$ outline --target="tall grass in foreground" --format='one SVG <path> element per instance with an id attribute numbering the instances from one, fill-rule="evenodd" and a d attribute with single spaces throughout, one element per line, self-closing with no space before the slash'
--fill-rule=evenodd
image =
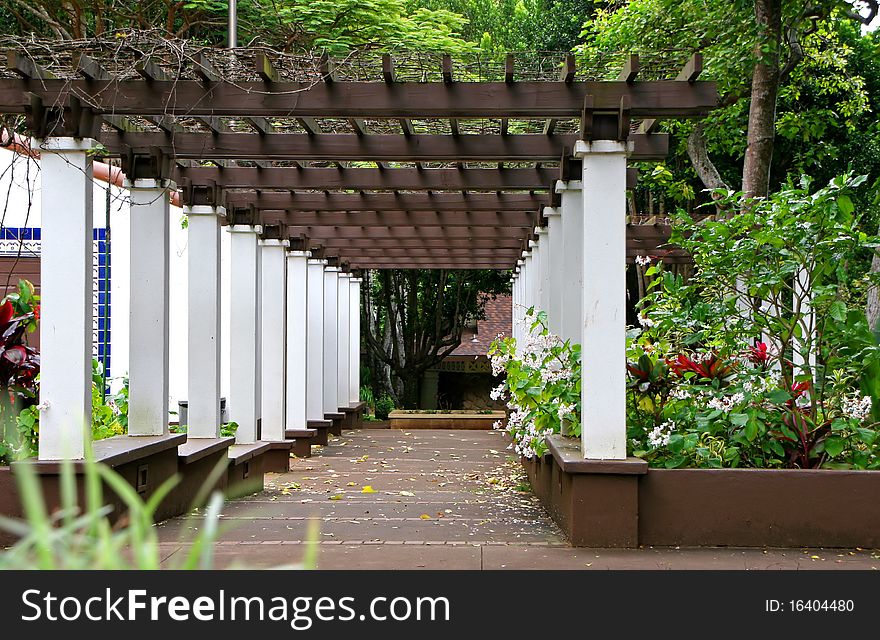
<path id="1" fill-rule="evenodd" d="M 174 477 L 163 483 L 149 499 L 144 501 L 124 478 L 106 466 L 96 462 L 89 456 L 83 466 L 84 506 L 77 503 L 77 474 L 71 462 L 62 463 L 60 475 L 60 509 L 50 514 L 35 470 L 29 464 L 19 464 L 16 473 L 25 518 L 20 521 L 0 515 L 0 526 L 21 538 L 15 545 L 0 553 L 0 569 L 160 569 L 162 555 L 154 520 L 156 510 L 180 479 Z M 223 502 L 223 495 L 216 490 L 208 499 L 199 533 L 192 539 L 188 552 L 180 555 L 183 560 L 166 568 L 187 569 L 208 569 L 212 567 L 214 544 L 217 538 L 219 517 Z M 103 502 L 103 483 L 121 498 L 128 511 L 114 526 L 108 519 L 113 507 Z M 225 468 L 225 460 L 215 468 L 195 502 L 201 504 Z"/>
<path id="2" fill-rule="evenodd" d="M 224 501 L 223 493 L 212 489 L 227 469 L 227 459 L 219 460 L 193 502 L 193 507 L 204 505 L 199 514 L 198 533 L 191 539 L 177 541 L 189 550 L 176 552 L 162 568 L 162 550 L 154 522 L 157 509 L 179 481 L 176 476 L 164 482 L 146 502 L 124 478 L 108 467 L 95 461 L 88 450 L 82 473 L 84 505 L 78 504 L 77 473 L 72 462 L 63 462 L 60 474 L 60 509 L 50 514 L 36 470 L 29 464 L 20 464 L 16 471 L 24 514 L 23 521 L 0 515 L 0 527 L 20 537 L 13 547 L 0 551 L 0 569 L 85 570 L 154 570 L 159 568 L 185 570 L 205 570 L 213 568 L 215 544 L 220 532 L 220 516 Z M 313 520 L 309 525 L 301 563 L 286 564 L 278 569 L 314 569 L 317 564 L 319 523 Z M 113 508 L 103 502 L 103 484 L 122 498 L 127 512 L 112 525 L 109 518 Z M 239 562 L 235 568 L 248 568 Z"/>

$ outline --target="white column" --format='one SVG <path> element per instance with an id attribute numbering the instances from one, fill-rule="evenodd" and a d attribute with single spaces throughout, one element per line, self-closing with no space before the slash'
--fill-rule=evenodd
<path id="1" fill-rule="evenodd" d="M 338 296 L 338 280 L 339 268 L 327 266 L 324 272 L 324 352 L 323 389 L 323 413 L 338 413 L 338 384 L 337 369 L 338 365 L 337 330 Z"/>
<path id="2" fill-rule="evenodd" d="M 130 435 L 163 435 L 168 433 L 170 310 L 169 300 L 170 290 L 170 192 L 176 188 L 172 181 L 152 179 L 137 179 L 132 183 L 126 180 L 124 187 L 130 190 L 130 199 L 129 358 L 129 394 L 128 431 Z"/>
<path id="3" fill-rule="evenodd" d="M 538 233 L 539 228 L 535 226 L 534 231 L 537 239 L 529 242 L 532 249 L 532 265 L 534 277 L 533 278 L 533 303 L 537 311 L 542 310 L 541 306 L 542 292 L 541 288 L 542 282 L 541 274 L 542 270 L 543 245 L 540 241 L 541 237 Z"/>
<path id="4" fill-rule="evenodd" d="M 350 320 L 349 346 L 350 350 L 349 365 L 349 404 L 357 404 L 360 400 L 360 350 L 361 344 L 360 331 L 361 301 L 360 294 L 362 278 L 350 277 L 350 296 L 349 300 Z"/>
<path id="5" fill-rule="evenodd" d="M 187 230 L 188 242 L 188 416 L 187 434 L 189 438 L 218 438 L 220 431 L 220 309 L 221 297 L 220 274 L 220 216 L 225 215 L 225 207 L 199 206 L 184 207 L 188 220 Z"/>
<path id="6" fill-rule="evenodd" d="M 562 286 L 565 279 L 565 273 L 563 265 L 563 221 L 560 208 L 544 207 L 543 214 L 547 221 L 548 262 L 545 281 L 548 291 L 547 311 L 550 331 L 557 336 L 561 336 L 562 317 L 563 307 Z"/>
<path id="7" fill-rule="evenodd" d="M 260 241 L 261 261 L 261 421 L 261 440 L 270 441 L 285 440 L 285 406 L 286 384 L 285 378 L 286 328 L 286 248 L 289 244 L 288 240 L 266 239 Z"/>
<path id="8" fill-rule="evenodd" d="M 519 279 L 518 268 L 515 268 L 511 279 L 511 303 L 512 307 L 511 316 L 511 337 L 516 340 L 518 335 L 517 323 L 518 309 L 518 297 Z"/>
<path id="9" fill-rule="evenodd" d="M 550 298 L 550 263 L 551 259 L 550 248 L 550 242 L 547 228 L 535 228 L 539 238 L 538 243 L 540 246 L 540 258 L 538 280 L 539 280 L 538 291 L 538 307 L 543 311 L 549 314 Z"/>
<path id="10" fill-rule="evenodd" d="M 324 420 L 323 390 L 324 364 L 324 271 L 327 261 L 320 259 L 309 259 L 307 270 L 307 294 L 308 298 L 307 311 L 308 316 L 307 325 L 308 340 L 307 345 L 307 420 Z"/>
<path id="11" fill-rule="evenodd" d="M 581 336 L 583 283 L 583 205 L 581 181 L 557 181 L 556 190 L 561 196 L 561 205 L 564 234 L 562 240 L 563 272 L 561 297 L 563 301 L 560 328 L 560 336 L 565 340 L 570 340 L 574 344 L 580 344 Z"/>
<path id="12" fill-rule="evenodd" d="M 350 378 L 349 374 L 350 346 L 350 273 L 340 272 L 338 282 L 337 317 L 337 409 L 349 406 L 349 388 Z"/>
<path id="13" fill-rule="evenodd" d="M 585 458 L 602 459 L 626 459 L 626 382 L 625 363 L 626 299 L 626 179 L 627 145 L 621 142 L 600 140 L 591 142 L 577 141 L 575 154 L 583 159 L 583 218 L 582 383 L 582 450 Z"/>
<path id="14" fill-rule="evenodd" d="M 236 442 L 240 444 L 254 443 L 258 440 L 257 423 L 260 416 L 260 252 L 258 235 L 262 232 L 261 226 L 233 225 L 228 227 L 230 246 L 230 266 L 229 299 L 233 302 L 229 306 L 230 341 L 229 346 L 229 391 L 227 401 L 229 419 L 237 423 Z"/>
<path id="15" fill-rule="evenodd" d="M 286 388 L 286 428 L 295 429 L 305 429 L 307 425 L 307 344 L 309 340 L 307 329 L 308 316 L 307 311 L 307 262 L 311 254 L 307 251 L 288 251 L 287 256 L 287 289 Z"/>
<path id="16" fill-rule="evenodd" d="M 793 290 L 795 300 L 800 299 L 799 310 L 796 301 L 794 312 L 801 316 L 803 325 L 801 338 L 793 337 L 792 360 L 795 375 L 810 374 L 815 371 L 817 346 L 816 316 L 812 306 L 812 285 L 810 281 L 810 272 L 806 269 L 801 269 L 794 275 Z"/>
<path id="17" fill-rule="evenodd" d="M 92 159 L 88 152 L 98 144 L 94 140 L 57 137 L 34 142 L 41 150 L 42 205 L 41 210 L 42 239 L 41 254 L 41 346 L 39 459 L 44 460 L 82 459 L 91 434 L 92 411 L 91 407 L 93 322 L 93 188 Z"/>

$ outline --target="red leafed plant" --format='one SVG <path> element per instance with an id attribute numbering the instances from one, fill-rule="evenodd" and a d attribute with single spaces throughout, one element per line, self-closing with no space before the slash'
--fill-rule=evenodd
<path id="1" fill-rule="evenodd" d="M 682 377 L 689 372 L 694 373 L 702 379 L 725 379 L 735 372 L 733 367 L 716 353 L 714 352 L 708 354 L 701 359 L 691 358 L 684 354 L 680 354 L 674 358 L 667 361 L 669 368 L 679 376 Z"/>
<path id="2" fill-rule="evenodd" d="M 754 347 L 749 347 L 746 354 L 746 358 L 752 363 L 766 369 L 769 364 L 771 356 L 769 352 L 767 343 L 763 342 L 758 342 Z"/>
<path id="3" fill-rule="evenodd" d="M 0 304 L 0 459 L 6 454 L 5 442 L 20 440 L 16 418 L 23 409 L 38 404 L 38 388 L 37 379 L 40 369 L 40 357 L 38 351 L 27 344 L 27 334 L 36 328 L 39 316 L 39 297 L 35 295 L 33 286 L 30 282 L 23 280 L 19 283 L 18 291 L 6 296 Z"/>

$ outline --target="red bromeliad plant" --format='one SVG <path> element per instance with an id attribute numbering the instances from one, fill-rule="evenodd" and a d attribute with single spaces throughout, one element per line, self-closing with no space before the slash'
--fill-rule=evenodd
<path id="1" fill-rule="evenodd" d="M 16 419 L 23 409 L 36 405 L 38 400 L 37 378 L 40 368 L 40 357 L 36 349 L 28 345 L 26 336 L 36 328 L 39 317 L 39 297 L 35 295 L 33 285 L 24 280 L 19 283 L 18 292 L 7 295 L 0 305 L 0 392 L 0 458 L 5 458 L 12 450 L 20 448 L 15 444 L 25 438 L 31 438 L 32 434 L 23 434 Z"/>
<path id="2" fill-rule="evenodd" d="M 724 381 L 734 373 L 734 367 L 716 352 L 707 353 L 702 359 L 692 358 L 680 353 L 677 357 L 667 361 L 668 367 L 680 377 L 685 377 L 689 372 L 697 375 L 699 379 Z"/>

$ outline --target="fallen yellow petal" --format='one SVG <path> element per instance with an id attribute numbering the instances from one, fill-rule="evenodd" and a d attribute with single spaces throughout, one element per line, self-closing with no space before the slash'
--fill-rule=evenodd
<path id="1" fill-rule="evenodd" d="M 420 517 L 420 519 L 427 520 L 431 519 L 431 516 L 427 514 L 421 514 Z"/>
<path id="2" fill-rule="evenodd" d="M 368 485 L 367 485 L 362 488 L 362 493 L 376 493 L 376 491 L 372 486 Z"/>

